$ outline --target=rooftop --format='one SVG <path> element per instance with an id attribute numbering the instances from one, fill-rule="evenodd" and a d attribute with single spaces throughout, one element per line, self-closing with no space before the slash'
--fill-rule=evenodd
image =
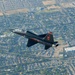
<path id="1" fill-rule="evenodd" d="M 74 51 L 75 50 L 75 46 L 71 47 L 69 47 L 65 48 L 66 53 L 67 52 L 70 51 Z"/>

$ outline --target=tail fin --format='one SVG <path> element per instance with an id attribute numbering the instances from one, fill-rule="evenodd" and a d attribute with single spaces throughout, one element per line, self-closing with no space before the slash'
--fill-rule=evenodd
<path id="1" fill-rule="evenodd" d="M 49 42 L 54 42 L 53 36 L 52 32 L 49 32 L 45 37 L 44 39 Z"/>

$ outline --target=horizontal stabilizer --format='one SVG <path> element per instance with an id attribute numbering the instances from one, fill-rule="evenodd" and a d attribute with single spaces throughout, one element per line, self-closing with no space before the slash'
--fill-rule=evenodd
<path id="1" fill-rule="evenodd" d="M 46 50 L 48 49 L 52 46 L 47 46 L 46 44 L 45 49 Z"/>
<path id="2" fill-rule="evenodd" d="M 33 46 L 34 44 L 38 43 L 38 42 L 31 39 L 28 39 L 27 47 Z"/>

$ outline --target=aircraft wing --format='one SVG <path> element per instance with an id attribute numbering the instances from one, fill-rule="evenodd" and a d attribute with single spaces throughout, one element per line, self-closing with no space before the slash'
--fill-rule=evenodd
<path id="1" fill-rule="evenodd" d="M 28 39 L 27 47 L 29 47 L 33 45 L 38 43 L 38 42 L 31 39 Z"/>
<path id="2" fill-rule="evenodd" d="M 42 38 L 43 38 L 48 34 L 41 34 L 43 35 L 37 35 Z"/>

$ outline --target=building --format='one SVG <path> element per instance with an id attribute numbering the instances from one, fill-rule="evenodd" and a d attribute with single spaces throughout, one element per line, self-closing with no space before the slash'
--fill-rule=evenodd
<path id="1" fill-rule="evenodd" d="M 75 55 L 75 46 L 71 47 L 64 48 L 64 56 L 67 57 L 74 57 Z"/>

